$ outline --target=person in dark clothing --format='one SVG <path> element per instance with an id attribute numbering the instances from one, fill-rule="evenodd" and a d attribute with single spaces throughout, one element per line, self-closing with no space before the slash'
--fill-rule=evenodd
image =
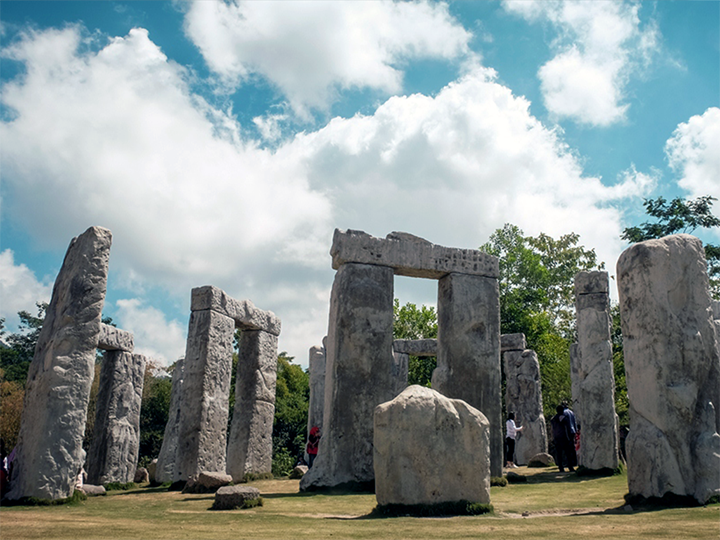
<path id="1" fill-rule="evenodd" d="M 574 435 L 569 416 L 565 414 L 562 405 L 556 407 L 556 415 L 552 417 L 551 423 L 556 454 L 556 461 L 560 472 L 564 472 L 564 467 L 566 463 L 569 471 L 573 472 L 577 462 L 574 444 Z"/>
<path id="2" fill-rule="evenodd" d="M 319 441 L 321 436 L 319 428 L 317 426 L 313 426 L 310 431 L 310 432 L 306 449 L 309 459 L 308 468 L 312 468 L 314 462 L 316 457 L 317 457 Z"/>

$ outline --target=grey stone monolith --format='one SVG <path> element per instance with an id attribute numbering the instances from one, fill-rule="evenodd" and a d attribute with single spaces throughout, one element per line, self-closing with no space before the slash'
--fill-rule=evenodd
<path id="1" fill-rule="evenodd" d="M 172 384 L 169 407 L 168 419 L 165 427 L 163 441 L 157 462 L 155 476 L 155 481 L 159 483 L 174 482 L 181 479 L 177 471 L 176 466 L 180 412 L 183 396 L 184 358 L 180 358 L 176 362 L 172 371 Z"/>
<path id="2" fill-rule="evenodd" d="M 340 266 L 336 274 L 331 295 L 327 349 L 323 430 L 316 461 L 300 483 L 301 491 L 322 489 L 345 485 L 371 489 L 374 481 L 373 460 L 373 411 L 376 406 L 392 399 L 395 386 L 392 375 L 393 268 L 364 264 L 347 263 Z"/>
<path id="3" fill-rule="evenodd" d="M 463 501 L 490 503 L 490 473 L 489 422 L 482 413 L 461 400 L 451 399 L 429 388 L 412 385 L 391 401 L 377 406 L 374 413 L 374 461 L 376 498 L 379 505 L 425 505 Z"/>
<path id="4" fill-rule="evenodd" d="M 241 481 L 246 474 L 263 474 L 270 473 L 272 469 L 272 437 L 275 401 L 278 347 L 278 336 L 261 330 L 243 330 L 240 335 L 239 354 L 236 377 L 235 405 L 227 451 L 227 472 L 236 481 Z"/>
<path id="5" fill-rule="evenodd" d="M 437 366 L 432 376 L 432 388 L 451 398 L 463 400 L 483 413 L 490 423 L 491 476 L 502 476 L 504 436 L 502 418 L 500 347 L 500 317 L 498 279 L 490 277 L 453 273 L 439 279 L 438 296 L 438 347 Z"/>
<path id="6" fill-rule="evenodd" d="M 182 388 L 183 395 L 178 422 L 178 443 L 175 475 L 181 480 L 186 480 L 203 472 L 226 472 L 226 446 L 230 382 L 231 378 L 234 326 L 234 319 L 211 309 L 191 311 L 187 341 Z"/>
<path id="7" fill-rule="evenodd" d="M 393 343 L 393 376 L 396 382 L 395 395 L 399 395 L 408 385 L 410 356 L 417 357 L 437 357 L 437 339 L 431 338 L 425 339 L 396 339 Z"/>
<path id="8" fill-rule="evenodd" d="M 514 412 L 516 416 L 515 423 L 523 428 L 516 436 L 515 455 L 514 462 L 521 465 L 527 465 L 535 455 L 547 452 L 548 444 L 545 419 L 543 415 L 540 369 L 539 362 L 535 351 L 527 350 L 509 350 L 503 353 L 506 379 L 506 407 L 508 412 Z"/>
<path id="9" fill-rule="evenodd" d="M 571 356 L 571 374 L 576 420 L 580 427 L 580 450 L 577 463 L 590 470 L 616 469 L 619 463 L 618 418 L 615 411 L 614 380 L 611 334 L 612 323 L 610 309 L 608 273 L 603 271 L 583 272 L 575 275 L 575 298 L 578 342 Z"/>
<path id="10" fill-rule="evenodd" d="M 109 230 L 99 227 L 92 227 L 72 240 L 54 285 L 51 299 L 28 373 L 22 418 L 8 499 L 14 500 L 29 497 L 53 499 L 67 498 L 73 493 L 78 474 L 85 460 L 85 452 L 82 447 L 100 330 L 102 310 L 106 293 L 108 268 L 112 236 Z"/>
<path id="11" fill-rule="evenodd" d="M 309 349 L 309 401 L 308 412 L 307 435 L 308 437 L 312 427 L 318 427 L 322 434 L 325 387 L 326 353 L 325 343 L 327 338 L 323 338 L 323 346 L 314 346 Z M 309 457 L 306 451 L 304 451 L 304 460 L 309 464 Z"/>
<path id="12" fill-rule="evenodd" d="M 146 361 L 146 356 L 118 350 L 105 352 L 102 363 L 97 397 L 96 414 L 92 443 L 87 460 L 88 483 L 99 485 L 113 482 L 128 483 L 133 481 L 138 460 L 140 436 L 140 412 Z"/>
<path id="13" fill-rule="evenodd" d="M 617 272 L 630 417 L 630 430 L 626 440 L 629 491 L 632 496 L 659 497 L 669 493 L 692 497 L 702 503 L 720 492 L 720 436 L 717 431 L 719 407 L 717 401 L 718 386 L 717 375 L 720 363 L 712 317 L 711 301 L 703 246 L 699 239 L 689 235 L 681 234 L 635 244 L 623 252 L 617 263 Z"/>

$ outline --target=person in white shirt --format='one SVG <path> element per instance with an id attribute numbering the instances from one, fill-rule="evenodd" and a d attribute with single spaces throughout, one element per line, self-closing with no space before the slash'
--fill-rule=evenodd
<path id="1" fill-rule="evenodd" d="M 515 438 L 518 432 L 522 431 L 523 428 L 515 425 L 515 414 L 511 412 L 508 415 L 508 419 L 506 422 L 505 454 L 506 464 L 506 468 L 518 468 L 514 463 Z"/>

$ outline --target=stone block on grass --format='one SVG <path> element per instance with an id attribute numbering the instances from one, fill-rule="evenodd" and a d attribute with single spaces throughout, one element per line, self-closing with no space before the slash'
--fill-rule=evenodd
<path id="1" fill-rule="evenodd" d="M 260 496 L 260 492 L 257 488 L 239 485 L 221 487 L 215 494 L 215 499 L 212 510 L 228 510 L 258 506 L 262 506 L 262 499 Z"/>

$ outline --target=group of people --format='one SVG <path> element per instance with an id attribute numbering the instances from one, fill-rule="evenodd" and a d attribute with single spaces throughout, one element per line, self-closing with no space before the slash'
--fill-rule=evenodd
<path id="1" fill-rule="evenodd" d="M 565 472 L 565 466 L 570 472 L 574 472 L 577 462 L 577 450 L 576 445 L 579 441 L 579 431 L 574 413 L 569 407 L 567 401 L 563 401 L 556 409 L 556 414 L 550 420 L 555 448 L 555 459 L 560 472 Z M 515 414 L 510 412 L 506 424 L 505 451 L 505 468 L 518 468 L 513 459 L 517 434 L 521 432 L 524 428 L 515 424 Z"/>

